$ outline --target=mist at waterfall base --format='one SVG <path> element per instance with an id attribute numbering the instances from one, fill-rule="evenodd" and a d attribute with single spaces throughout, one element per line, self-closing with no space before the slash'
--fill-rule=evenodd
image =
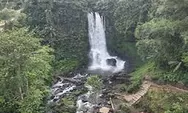
<path id="1" fill-rule="evenodd" d="M 94 108 L 95 106 L 99 106 L 98 103 L 94 102 L 92 99 L 92 95 L 94 94 L 93 90 L 91 86 L 83 86 L 84 82 L 88 79 L 86 78 L 93 75 L 91 73 L 95 74 L 99 74 L 103 76 L 107 74 L 107 75 L 119 72 L 123 70 L 124 68 L 125 61 L 123 61 L 119 59 L 115 56 L 110 56 L 107 50 L 106 43 L 105 30 L 103 17 L 100 16 L 99 13 L 88 13 L 88 27 L 89 35 L 90 49 L 89 56 L 91 61 L 89 66 L 88 69 L 90 72 L 90 74 L 84 73 L 86 74 L 75 73 L 72 77 L 68 78 L 60 77 L 52 87 L 51 89 L 51 93 L 50 98 L 48 102 L 49 105 L 54 103 L 58 103 L 63 98 L 70 95 L 73 91 L 80 90 L 84 87 L 88 89 L 88 92 L 84 94 L 78 96 L 78 98 L 76 104 L 77 108 L 76 113 L 91 113 L 95 110 Z M 48 113 L 53 113 L 53 111 L 48 111 Z"/>
<path id="2" fill-rule="evenodd" d="M 89 56 L 90 60 L 90 64 L 88 68 L 88 69 L 90 72 L 103 74 L 106 73 L 110 74 L 111 73 L 115 73 L 120 71 L 124 69 L 124 65 L 125 61 L 120 60 L 117 56 L 110 56 L 107 50 L 106 41 L 105 31 L 104 18 L 97 13 L 98 12 L 92 13 L 88 13 L 88 29 L 89 35 L 90 51 Z"/>

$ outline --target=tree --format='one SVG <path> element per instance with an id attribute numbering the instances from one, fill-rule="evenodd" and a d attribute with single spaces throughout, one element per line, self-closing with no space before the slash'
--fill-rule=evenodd
<path id="1" fill-rule="evenodd" d="M 73 61 L 76 62 L 74 66 L 67 70 L 73 71 L 71 70 L 74 69 L 78 68 L 82 65 L 87 63 L 87 52 L 88 46 L 87 27 L 86 29 L 87 23 L 87 15 L 86 11 L 87 3 L 85 0 L 64 0 L 60 2 L 59 1 L 45 0 L 41 1 L 31 0 L 32 5 L 31 3 L 25 10 L 25 11 L 27 15 L 27 25 L 31 27 L 29 28 L 32 30 L 43 39 L 42 43 L 44 44 L 48 44 L 54 49 L 54 53 L 56 61 L 57 62 L 53 64 L 56 66 L 55 70 L 58 74 L 59 72 L 67 74 L 67 71 L 63 72 L 63 70 L 65 70 L 68 68 L 63 69 L 65 65 L 63 65 L 58 62 L 69 62 Z"/>
<path id="2" fill-rule="evenodd" d="M 154 19 L 142 25 L 137 27 L 135 35 L 139 41 L 137 42 L 138 52 L 142 57 L 144 59 L 154 58 L 155 62 L 160 64 L 161 62 L 167 63 L 170 61 L 178 61 L 180 57 L 181 53 L 181 50 L 183 46 L 183 39 L 177 29 L 178 29 L 178 21 L 171 21 L 164 19 Z"/>
<path id="3" fill-rule="evenodd" d="M 148 11 L 151 6 L 151 0 L 123 0 L 118 3 L 118 7 L 116 9 L 114 13 L 115 21 L 115 25 L 118 31 L 122 34 L 126 36 L 128 30 L 129 31 L 134 30 L 134 28 L 138 25 L 136 24 L 142 23 L 146 21 L 147 21 L 148 17 Z M 129 38 L 128 36 L 127 38 Z"/>
<path id="4" fill-rule="evenodd" d="M 172 64 L 174 65 L 173 60 L 178 67 L 182 66 L 181 62 L 186 65 L 186 55 L 188 46 L 187 45 L 187 31 L 188 25 L 186 21 L 187 21 L 187 15 L 188 1 L 184 0 L 179 0 L 181 1 L 175 0 L 157 1 L 153 0 L 151 6 L 152 6 L 149 11 L 149 18 L 150 20 L 138 26 L 137 26 L 136 30 L 135 35 L 138 40 L 137 46 L 138 48 L 138 52 L 144 60 L 145 59 L 154 59 L 154 61 L 164 67 L 168 67 Z M 174 66 L 171 66 L 172 67 L 174 68 Z"/>
<path id="5" fill-rule="evenodd" d="M 20 11 L 22 10 L 16 10 L 4 8 L 4 9 L 0 11 L 0 21 L 4 21 L 4 25 L 5 23 L 4 28 L 5 30 L 10 29 L 12 29 L 14 27 L 21 27 L 25 24 L 25 20 L 26 16 L 25 14 Z"/>
<path id="6" fill-rule="evenodd" d="M 0 103 L 0 112 L 13 113 L 11 112 L 18 113 L 16 112 L 27 113 L 41 113 L 44 109 L 42 107 L 43 99 L 47 93 L 47 87 L 45 84 L 45 80 L 49 80 L 50 76 L 51 65 L 50 64 L 53 58 L 53 55 L 51 55 L 52 49 L 47 46 L 40 46 L 40 39 L 34 37 L 32 33 L 28 33 L 26 29 L 22 28 L 17 30 L 9 31 L 1 33 L 0 40 L 0 86 L 1 84 L 0 91 L 0 100 L 2 100 Z"/>
<path id="7" fill-rule="evenodd" d="M 98 95 L 100 90 L 101 90 L 103 82 L 102 84 L 102 82 L 98 75 L 93 75 L 89 77 L 88 76 L 86 83 L 86 85 L 88 85 L 92 87 L 92 92 L 93 90 L 96 95 L 96 103 L 98 103 L 98 97 L 99 99 Z"/>

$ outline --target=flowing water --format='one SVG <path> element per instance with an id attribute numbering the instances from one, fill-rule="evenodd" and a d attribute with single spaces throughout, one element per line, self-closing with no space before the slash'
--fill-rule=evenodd
<path id="1" fill-rule="evenodd" d="M 71 82 L 66 80 L 62 78 L 59 80 L 52 86 L 51 91 L 51 97 L 50 101 L 48 101 L 49 103 L 56 102 L 54 103 L 59 102 L 60 99 L 70 94 L 72 92 L 70 91 L 76 90 L 76 83 Z M 82 78 L 86 78 L 88 74 L 83 75 L 79 74 L 77 74 L 73 77 L 69 79 L 76 81 L 81 81 Z"/>
<path id="2" fill-rule="evenodd" d="M 124 69 L 124 63 L 126 62 L 119 59 L 115 56 L 110 56 L 107 50 L 105 33 L 105 29 L 104 24 L 103 17 L 100 16 L 99 13 L 88 13 L 88 29 L 89 33 L 90 51 L 89 56 L 91 60 L 90 66 L 88 67 L 90 71 L 91 70 L 110 71 L 108 72 L 114 73 L 118 72 Z M 66 80 L 62 78 L 54 84 L 51 89 L 51 101 L 50 99 L 49 104 L 52 103 L 56 103 L 60 101 L 60 99 L 64 97 L 69 95 L 72 91 L 78 89 L 77 87 L 78 87 L 76 83 L 70 81 L 66 81 Z M 89 102 L 90 98 L 91 100 L 92 91 L 92 87 L 88 86 L 84 86 L 88 88 L 88 92 L 85 94 L 79 96 L 77 100 L 77 109 L 76 113 L 91 113 L 96 105 L 96 103 Z M 88 74 L 83 75 L 79 74 L 77 74 L 73 77 L 68 79 L 70 79 L 74 81 L 80 81 L 85 82 L 81 80 L 83 79 L 82 78 L 86 79 L 88 76 Z M 54 112 L 50 112 L 48 113 L 52 113 Z"/>
<path id="3" fill-rule="evenodd" d="M 105 71 L 110 71 L 114 73 L 120 71 L 124 68 L 124 63 L 126 62 L 119 59 L 115 56 L 110 56 L 107 50 L 106 41 L 105 32 L 104 21 L 103 17 L 100 16 L 99 13 L 95 12 L 96 13 L 88 13 L 88 26 L 90 47 L 90 51 L 89 56 L 91 60 L 91 63 L 89 67 L 89 70 L 97 70 L 99 69 Z M 113 66 L 114 65 L 109 65 L 107 61 L 108 59 L 115 61 L 116 64 Z"/>

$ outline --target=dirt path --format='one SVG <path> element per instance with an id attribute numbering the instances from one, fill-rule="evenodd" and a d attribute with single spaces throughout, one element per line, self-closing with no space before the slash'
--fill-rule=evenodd
<path id="1" fill-rule="evenodd" d="M 144 81 L 142 85 L 141 86 L 140 90 L 137 92 L 133 94 L 126 94 L 120 93 L 116 93 L 118 99 L 126 101 L 126 105 L 129 106 L 131 106 L 136 103 L 147 93 L 150 88 L 152 88 L 154 90 L 162 90 L 175 92 L 179 92 L 188 93 L 188 90 L 181 89 L 170 85 L 159 85 L 149 81 Z"/>

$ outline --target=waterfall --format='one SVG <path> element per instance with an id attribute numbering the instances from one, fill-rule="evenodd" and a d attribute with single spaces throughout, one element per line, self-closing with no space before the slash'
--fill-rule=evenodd
<path id="1" fill-rule="evenodd" d="M 117 72 L 121 71 L 124 67 L 124 63 L 126 62 L 119 59 L 115 56 L 110 56 L 107 50 L 106 41 L 105 32 L 104 21 L 103 17 L 100 16 L 99 13 L 95 12 L 96 13 L 88 13 L 88 26 L 90 47 L 90 51 L 89 56 L 91 60 L 91 63 L 89 67 L 89 70 L 96 70 L 98 69 L 106 71 L 110 71 L 114 73 Z"/>
<path id="2" fill-rule="evenodd" d="M 119 59 L 115 56 L 110 56 L 107 50 L 105 32 L 104 23 L 104 19 L 98 14 L 100 13 L 88 13 L 88 19 L 89 33 L 90 51 L 89 56 L 91 60 L 91 63 L 89 67 L 89 70 L 98 70 L 107 71 L 111 73 L 119 72 L 119 71 L 123 70 L 125 61 Z M 91 76 L 87 74 L 77 74 L 72 76 L 74 76 L 75 77 L 67 78 L 60 77 L 58 81 L 52 86 L 51 91 L 50 97 L 48 103 L 49 107 L 51 105 L 53 106 L 59 102 L 63 98 L 67 96 L 72 93 L 72 91 L 78 90 L 83 87 L 81 84 L 86 81 L 87 77 Z M 98 106 L 98 103 L 93 102 L 92 97 L 93 92 L 91 86 L 84 86 L 88 88 L 88 92 L 85 94 L 79 96 L 77 100 L 77 109 L 76 113 L 91 113 L 95 110 L 94 107 Z M 47 112 L 49 113 L 53 113 L 53 109 Z"/>

